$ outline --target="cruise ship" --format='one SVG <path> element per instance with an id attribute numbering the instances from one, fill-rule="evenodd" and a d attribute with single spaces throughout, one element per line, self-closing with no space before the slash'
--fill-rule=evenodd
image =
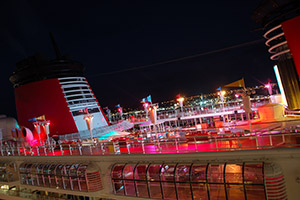
<path id="1" fill-rule="evenodd" d="M 83 73 L 84 68 L 81 63 L 61 54 L 52 37 L 52 41 L 56 54 L 55 60 L 49 60 L 39 55 L 32 56 L 17 63 L 16 71 L 10 77 L 15 93 L 18 120 L 1 115 L 0 120 L 1 141 L 0 150 L 0 199 L 115 199 L 165 199 L 222 200 L 259 199 L 272 200 L 299 199 L 298 195 L 300 184 L 300 112 L 300 89 L 299 85 L 300 65 L 300 18 L 299 14 L 300 6 L 299 1 L 263 1 L 254 14 L 255 19 L 265 30 L 264 36 L 272 58 L 276 64 L 274 68 L 281 95 L 275 94 L 270 90 L 270 96 L 261 98 L 249 98 L 250 89 L 241 87 L 238 99 L 244 100 L 227 103 L 222 90 L 218 92 L 220 103 L 214 108 L 208 108 L 202 105 L 197 108 L 185 109 L 182 102 L 183 98 L 178 98 L 179 106 L 177 111 L 157 112 L 157 106 L 149 101 L 143 118 L 136 120 L 122 119 L 122 109 L 119 110 L 120 119 L 113 120 L 105 114 Z M 243 79 L 230 86 L 243 86 Z"/>

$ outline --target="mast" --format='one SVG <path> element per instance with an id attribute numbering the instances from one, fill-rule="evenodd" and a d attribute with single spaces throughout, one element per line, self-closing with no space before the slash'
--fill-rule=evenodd
<path id="1" fill-rule="evenodd" d="M 51 31 L 49 34 L 50 34 L 51 41 L 56 55 L 56 59 L 60 60 L 62 57 L 59 49 L 56 43 L 53 35 Z"/>

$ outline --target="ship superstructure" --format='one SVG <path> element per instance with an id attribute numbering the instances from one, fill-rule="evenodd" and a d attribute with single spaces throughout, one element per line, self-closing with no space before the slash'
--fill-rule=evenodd
<path id="1" fill-rule="evenodd" d="M 299 1 L 295 0 L 278 0 L 274 1 L 262 1 L 258 8 L 255 11 L 253 17 L 257 23 L 259 23 L 264 31 L 264 36 L 266 39 L 265 43 L 268 48 L 269 53 L 271 54 L 270 59 L 275 61 L 275 73 L 279 83 L 279 87 L 283 96 L 284 104 L 289 107 L 290 110 L 300 109 L 300 86 L 299 82 L 300 66 L 300 60 L 299 37 L 300 31 L 299 27 L 300 19 L 299 13 L 300 7 Z"/>
<path id="2" fill-rule="evenodd" d="M 167 134 L 162 138 L 157 137 L 159 126 L 166 133 L 165 127 L 171 123 L 167 119 L 154 125 L 154 137 L 137 138 L 121 140 L 106 140 L 89 143 L 77 142 L 73 140 L 69 143 L 45 144 L 33 146 L 21 144 L 1 144 L 0 153 L 1 157 L 0 166 L 0 199 L 146 199 L 198 199 L 213 200 L 217 199 L 234 200 L 238 199 L 251 200 L 294 200 L 299 199 L 300 171 L 300 145 L 299 112 L 294 112 L 292 116 L 288 117 L 282 111 L 279 117 L 266 117 L 264 122 L 252 122 L 252 131 L 248 123 L 242 125 L 244 131 L 230 132 L 221 131 L 215 132 L 207 127 L 204 136 L 201 131 L 195 130 L 199 135 L 188 134 L 182 135 L 184 129 L 180 129 L 180 124 L 173 129 L 173 135 Z M 61 135 L 65 134 L 67 139 L 88 129 L 82 118 L 85 114 L 81 114 L 82 108 L 99 117 L 99 126 L 104 127 L 108 124 L 94 95 L 82 73 L 82 65 L 66 58 L 62 58 L 51 61 L 43 61 L 41 66 L 38 58 L 26 60 L 31 65 L 21 65 L 11 79 L 15 86 L 19 123 L 30 124 L 28 118 L 44 115 L 53 123 L 51 133 Z M 181 113 L 182 120 L 174 116 L 174 125 L 178 120 L 194 121 L 194 126 L 202 122 L 203 112 L 196 117 L 185 116 L 186 113 Z M 283 105 L 270 103 L 263 110 L 274 114 L 276 109 L 283 111 Z M 243 111 L 235 112 L 231 110 L 227 115 L 239 116 L 244 120 Z M 219 113 L 208 113 L 211 118 L 215 115 L 226 115 L 222 109 Z M 62 111 L 57 109 L 63 109 L 62 119 L 58 116 L 51 117 Z M 297 105 L 297 102 L 289 100 L 289 105 Z M 287 92 L 288 98 L 293 99 L 292 93 Z M 69 125 L 64 126 L 60 120 Z M 280 75 L 284 74 L 283 68 Z M 219 130 L 224 129 L 223 125 Z"/>

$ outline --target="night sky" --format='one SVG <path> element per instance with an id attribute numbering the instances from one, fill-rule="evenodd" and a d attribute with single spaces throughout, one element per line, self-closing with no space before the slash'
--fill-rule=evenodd
<path id="1" fill-rule="evenodd" d="M 183 1 L 59 1 L 54 0 L 48 1 L 12 0 L 0 2 L 0 30 L 1 71 L 0 75 L 1 95 L 0 113 L 16 117 L 13 88 L 8 79 L 15 69 L 15 63 L 40 51 L 47 57 L 53 60 L 55 56 L 48 33 L 52 32 L 62 53 L 72 55 L 73 59 L 82 62 L 86 68 L 85 74 L 101 106 L 108 106 L 112 108 L 119 103 L 125 107 L 140 107 L 140 100 L 150 94 L 154 102 L 158 102 L 172 99 L 179 93 L 186 96 L 191 96 L 203 93 L 215 92 L 216 88 L 244 77 L 247 86 L 260 85 L 269 78 L 274 81 L 273 64 L 269 59 L 269 54 L 262 38 L 263 32 L 254 30 L 260 26 L 251 19 L 252 12 L 259 6 L 260 0 Z M 203 55 L 197 57 L 160 65 L 144 67 L 153 64 L 193 55 Z M 226 49 L 240 44 L 240 47 Z"/>

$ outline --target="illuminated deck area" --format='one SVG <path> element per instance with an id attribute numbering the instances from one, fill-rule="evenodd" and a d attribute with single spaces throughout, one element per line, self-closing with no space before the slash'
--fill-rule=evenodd
<path id="1" fill-rule="evenodd" d="M 293 125 L 298 124 L 298 120 L 268 125 L 268 127 L 272 127 L 272 130 L 266 131 L 263 124 L 258 124 L 257 127 L 260 127 L 260 131 L 249 133 L 230 133 L 210 132 L 204 135 L 197 131 L 189 131 L 189 133 L 182 137 L 174 137 L 158 139 L 152 139 L 142 138 L 108 141 L 98 141 L 94 143 L 85 143 L 72 141 L 68 144 L 61 144 L 49 146 L 37 146 L 33 147 L 29 146 L 17 146 L 3 145 L 0 149 L 1 156 L 49 156 L 96 155 L 104 155 L 139 154 L 167 154 L 205 152 L 224 151 L 231 151 L 254 150 L 263 149 L 300 147 L 300 136 L 298 127 Z M 283 123 L 289 125 L 289 128 L 282 127 Z"/>
<path id="2" fill-rule="evenodd" d="M 75 142 L 50 146 L 20 147 L 4 145 L 1 148 L 1 173 L 6 175 L 0 179 L 1 190 L 0 199 L 10 199 L 12 195 L 17 198 L 44 199 L 88 198 L 94 200 L 99 198 L 108 199 L 138 199 L 142 198 L 161 199 L 201 199 L 206 200 L 221 199 L 232 200 L 243 199 L 247 200 L 256 199 L 276 200 L 297 199 L 299 174 L 297 170 L 300 165 L 300 149 L 299 120 L 293 119 L 274 123 L 253 123 L 253 133 L 246 132 L 230 133 L 209 131 L 209 134 L 201 135 L 201 132 L 191 130 L 183 136 L 179 137 L 183 130 L 174 133 L 173 138 L 168 136 L 158 139 L 140 138 L 110 141 L 98 141 L 94 143 Z M 235 127 L 238 131 L 248 124 Z"/>

